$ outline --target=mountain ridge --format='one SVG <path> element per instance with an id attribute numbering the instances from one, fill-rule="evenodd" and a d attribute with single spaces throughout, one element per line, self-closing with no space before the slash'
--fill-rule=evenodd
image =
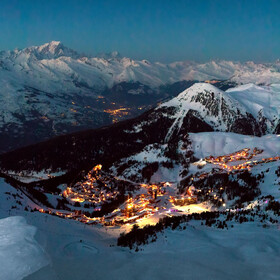
<path id="1" fill-rule="evenodd" d="M 250 61 L 241 63 L 241 62 L 222 60 L 213 60 L 203 63 L 199 63 L 191 61 L 179 61 L 166 64 L 159 62 L 151 62 L 147 60 L 136 60 L 126 57 L 121 56 L 117 51 L 91 56 L 79 54 L 74 50 L 65 46 L 59 41 L 53 41 L 39 46 L 28 47 L 21 50 L 7 51 L 0 52 L 1 66 L 6 65 L 5 60 L 14 60 L 14 63 L 20 63 L 20 59 L 25 60 L 29 60 L 32 53 L 42 64 L 42 66 L 48 66 L 51 71 L 53 65 L 43 60 L 57 60 L 57 67 L 60 63 L 67 65 L 75 71 L 72 64 L 75 60 L 78 64 L 91 67 L 92 74 L 99 75 L 103 74 L 107 76 L 103 84 L 95 85 L 94 88 L 107 86 L 111 87 L 115 83 L 123 81 L 138 81 L 144 84 L 152 87 L 184 80 L 195 80 L 202 81 L 215 79 L 222 80 L 231 80 L 239 84 L 249 83 L 250 82 L 268 84 L 275 83 L 280 81 L 280 75 L 279 71 L 280 67 L 279 60 L 272 63 L 257 63 Z M 110 70 L 106 72 L 104 66 Z M 60 71 L 64 71 L 63 68 L 58 69 Z M 148 77 L 150 74 L 153 78 Z"/>

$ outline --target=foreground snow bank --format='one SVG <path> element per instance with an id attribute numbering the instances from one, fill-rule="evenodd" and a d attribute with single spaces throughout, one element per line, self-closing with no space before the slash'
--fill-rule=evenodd
<path id="1" fill-rule="evenodd" d="M 17 280 L 22 279 L 26 276 L 38 270 L 42 267 L 48 264 L 48 260 L 44 252 L 37 242 L 33 239 L 36 232 L 36 228 L 27 224 L 25 218 L 16 216 L 17 217 L 9 217 L 4 219 L 0 219 L 0 279 L 11 280 Z"/>
<path id="2" fill-rule="evenodd" d="M 174 230 L 168 229 L 158 236 L 157 241 L 140 247 L 138 252 L 124 248 L 110 245 L 115 243 L 115 239 L 111 238 L 115 233 L 115 229 L 107 229 L 82 225 L 69 220 L 63 220 L 50 215 L 46 223 L 39 215 L 34 221 L 43 235 L 48 228 L 46 247 L 52 261 L 52 265 L 29 276 L 24 280 L 96 280 L 118 279 L 127 280 L 186 280 L 190 279 L 201 280 L 279 280 L 280 270 L 280 229 L 276 226 L 271 225 L 265 228 L 256 222 L 245 223 L 233 222 L 234 227 L 226 230 L 202 226 L 199 221 L 192 221 L 185 230 Z M 53 234 L 48 234 L 50 229 Z"/>

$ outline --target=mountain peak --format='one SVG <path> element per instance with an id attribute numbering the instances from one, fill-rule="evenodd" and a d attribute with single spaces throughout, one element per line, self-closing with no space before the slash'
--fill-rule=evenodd
<path id="1" fill-rule="evenodd" d="M 251 115 L 249 117 L 243 105 L 238 102 L 237 100 L 233 99 L 225 92 L 208 83 L 197 83 L 192 86 L 181 93 L 176 97 L 160 105 L 158 108 L 164 110 L 168 115 L 174 121 L 165 138 L 165 142 L 169 140 L 173 135 L 178 133 L 184 125 L 187 131 L 192 130 L 196 127 L 189 126 L 190 120 L 193 119 L 199 120 L 200 124 L 206 123 L 206 129 L 210 129 L 222 131 L 231 131 L 243 134 L 259 134 L 259 129 L 258 125 Z M 253 128 L 248 130 L 249 122 Z"/>
<path id="2" fill-rule="evenodd" d="M 211 84 L 210 83 L 200 82 L 201 83 L 196 83 L 190 87 L 188 88 L 178 95 L 178 99 L 183 100 L 189 100 L 194 96 L 200 95 L 211 92 L 214 96 L 212 97 L 217 96 L 223 95 L 226 93 L 223 91 Z"/>
<path id="3" fill-rule="evenodd" d="M 40 60 L 45 59 L 55 59 L 59 57 L 64 56 L 75 58 L 79 58 L 79 54 L 75 51 L 65 46 L 59 41 L 52 41 L 39 46 L 35 46 L 24 49 L 24 52 L 31 53 L 33 53 L 36 57 L 36 58 Z"/>
<path id="4" fill-rule="evenodd" d="M 201 102 L 203 103 L 207 101 L 213 102 L 215 100 L 220 100 L 222 96 L 224 99 L 229 99 L 226 93 L 222 90 L 216 87 L 211 84 L 203 82 L 199 82 L 194 84 L 193 85 L 182 92 L 176 97 L 160 105 L 160 107 L 181 107 L 185 108 L 192 109 L 197 106 L 197 104 Z"/>
<path id="5" fill-rule="evenodd" d="M 188 90 L 197 91 L 206 90 L 217 91 L 215 92 L 219 91 L 223 91 L 219 89 L 212 84 L 211 83 L 203 82 L 199 82 L 192 85 L 192 86 L 187 89 Z"/>
<path id="6" fill-rule="evenodd" d="M 55 51 L 55 48 L 56 50 L 59 46 L 60 47 L 64 45 L 59 41 L 51 41 L 51 42 L 43 44 L 43 45 L 37 47 L 42 50 L 43 49 L 47 48 L 51 51 Z"/>

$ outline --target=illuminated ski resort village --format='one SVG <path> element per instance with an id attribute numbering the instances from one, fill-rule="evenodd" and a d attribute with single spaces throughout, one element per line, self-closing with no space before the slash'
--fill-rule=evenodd
<path id="1" fill-rule="evenodd" d="M 72 219 L 88 224 L 100 224 L 113 227 L 118 226 L 136 224 L 143 226 L 147 224 L 155 224 L 159 218 L 166 216 L 170 217 L 174 215 L 178 216 L 183 214 L 198 213 L 205 211 L 210 211 L 212 200 L 214 205 L 226 208 L 226 202 L 224 194 L 224 187 L 220 187 L 218 191 L 214 191 L 209 185 L 205 191 L 195 187 L 203 178 L 207 178 L 210 174 L 237 173 L 246 170 L 250 171 L 253 167 L 280 160 L 280 156 L 254 159 L 255 157 L 262 154 L 263 150 L 256 147 L 252 149 L 246 148 L 230 154 L 215 157 L 210 156 L 193 163 L 200 171 L 196 172 L 190 179 L 188 185 L 184 186 L 179 193 L 176 183 L 172 182 L 161 182 L 148 184 L 128 182 L 136 191 L 126 193 L 126 201 L 106 215 L 100 216 L 98 214 L 103 204 L 109 203 L 117 198 L 120 193 L 111 189 L 110 185 L 111 179 L 122 181 L 123 179 L 112 177 L 107 177 L 102 174 L 102 164 L 97 165 L 85 176 L 84 180 L 71 186 L 67 186 L 62 192 L 61 196 L 68 200 L 72 205 L 81 207 L 84 210 L 63 211 L 58 211 L 54 209 L 44 208 L 38 210 L 43 213 L 53 214 L 63 218 Z M 84 211 L 90 206 L 94 208 L 96 217 L 92 217 Z M 203 172 L 202 169 L 208 167 L 212 168 L 210 172 Z M 214 165 L 219 168 L 213 168 Z"/>

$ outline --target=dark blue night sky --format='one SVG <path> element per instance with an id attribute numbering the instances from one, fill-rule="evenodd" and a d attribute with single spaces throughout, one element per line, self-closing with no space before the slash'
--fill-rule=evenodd
<path id="1" fill-rule="evenodd" d="M 223 0 L 215 1 L 201 0 L 183 1 L 179 0 L 121 1 L 96 1 L 60 0 L 36 1 L 24 0 L 20 1 L 0 0 L 0 50 L 5 50 L 42 44 L 54 40 L 62 41 L 65 45 L 81 52 L 92 55 L 102 52 L 118 51 L 123 55 L 138 59 L 146 58 L 155 61 L 168 62 L 178 60 L 189 60 L 204 61 L 212 59 L 253 60 L 259 62 L 277 60 L 280 56 L 280 1 L 238 0 Z"/>

